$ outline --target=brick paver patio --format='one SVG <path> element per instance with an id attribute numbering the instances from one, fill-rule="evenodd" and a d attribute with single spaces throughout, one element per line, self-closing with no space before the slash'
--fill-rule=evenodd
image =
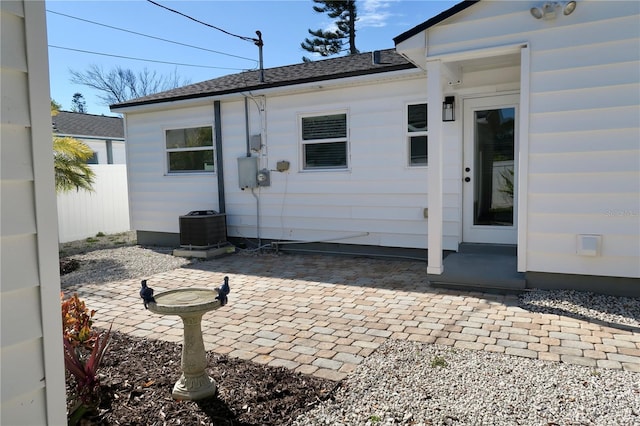
<path id="1" fill-rule="evenodd" d="M 302 373 L 335 380 L 341 380 L 387 339 L 402 339 L 447 345 L 460 348 L 497 352 L 530 358 L 596 367 L 640 372 L 640 329 L 579 319 L 571 316 L 530 312 L 518 307 L 518 296 L 463 292 L 432 288 L 426 282 L 426 264 L 422 262 L 339 257 L 319 255 L 266 255 L 256 256 L 237 254 L 147 277 L 149 286 L 157 292 L 184 287 L 217 287 L 225 275 L 230 277 L 231 292 L 228 305 L 204 315 L 202 326 L 206 349 L 262 364 L 285 367 Z M 182 323 L 180 318 L 157 315 L 145 310 L 139 295 L 139 279 L 116 282 L 69 287 L 67 293 L 77 292 L 90 309 L 96 309 L 95 326 L 106 327 L 113 321 L 113 329 L 136 336 L 175 342 L 182 342 Z"/>

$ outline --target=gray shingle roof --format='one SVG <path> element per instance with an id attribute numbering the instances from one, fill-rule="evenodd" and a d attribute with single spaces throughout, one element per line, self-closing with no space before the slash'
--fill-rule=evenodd
<path id="1" fill-rule="evenodd" d="M 289 86 L 306 83 L 323 81 L 395 71 L 415 68 L 416 67 L 392 49 L 380 50 L 380 60 L 378 64 L 373 63 L 371 52 L 266 69 L 264 71 L 264 82 L 260 82 L 258 70 L 248 71 L 221 77 L 112 105 L 111 109 L 212 96 L 216 96 L 246 91 Z"/>
<path id="2" fill-rule="evenodd" d="M 52 117 L 52 123 L 54 134 L 80 136 L 89 136 L 105 138 L 124 139 L 124 130 L 122 118 L 63 111 L 61 111 L 56 115 Z"/>

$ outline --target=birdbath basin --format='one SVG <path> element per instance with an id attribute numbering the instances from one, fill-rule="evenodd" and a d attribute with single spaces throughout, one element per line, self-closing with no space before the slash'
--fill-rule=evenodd
<path id="1" fill-rule="evenodd" d="M 152 312 L 163 315 L 176 315 L 181 317 L 184 326 L 181 365 L 182 373 L 180 378 L 173 387 L 172 398 L 179 400 L 196 400 L 215 395 L 216 387 L 214 380 L 207 375 L 205 371 L 207 363 L 201 328 L 202 316 L 207 312 L 218 309 L 223 305 L 216 298 L 218 292 L 210 289 L 198 288 L 185 288 L 158 293 L 155 297 L 155 302 L 148 303 L 148 309 Z"/>

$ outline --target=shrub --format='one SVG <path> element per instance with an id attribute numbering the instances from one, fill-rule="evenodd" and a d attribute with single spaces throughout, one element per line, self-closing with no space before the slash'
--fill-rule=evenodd
<path id="1" fill-rule="evenodd" d="M 61 293 L 62 305 L 63 339 L 65 369 L 74 377 L 76 385 L 76 401 L 69 414 L 69 424 L 76 424 L 85 414 L 98 406 L 99 402 L 99 384 L 98 370 L 105 355 L 110 338 L 111 326 L 107 332 L 101 333 L 92 328 L 92 319 L 96 311 L 87 309 L 84 302 L 76 294 L 65 300 Z"/>

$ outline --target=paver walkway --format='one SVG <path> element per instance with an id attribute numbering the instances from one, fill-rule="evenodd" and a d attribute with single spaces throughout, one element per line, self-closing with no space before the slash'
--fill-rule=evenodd
<path id="1" fill-rule="evenodd" d="M 338 257 L 319 255 L 266 255 L 256 256 L 237 254 L 144 278 L 156 292 L 183 287 L 217 287 L 226 275 L 230 277 L 231 292 L 228 305 L 204 315 L 202 326 L 206 349 L 259 363 L 284 367 L 300 372 L 334 380 L 341 380 L 387 339 L 403 339 L 595 367 L 640 371 L 640 329 L 578 319 L 568 316 L 530 312 L 518 307 L 518 296 L 462 292 L 431 288 L 426 282 L 426 265 L 421 262 Z M 68 293 L 77 292 L 90 309 L 96 309 L 95 326 L 106 327 L 113 321 L 113 329 L 136 336 L 178 342 L 182 342 L 182 324 L 180 318 L 157 315 L 145 310 L 139 295 L 139 279 L 119 282 L 65 288 Z"/>

